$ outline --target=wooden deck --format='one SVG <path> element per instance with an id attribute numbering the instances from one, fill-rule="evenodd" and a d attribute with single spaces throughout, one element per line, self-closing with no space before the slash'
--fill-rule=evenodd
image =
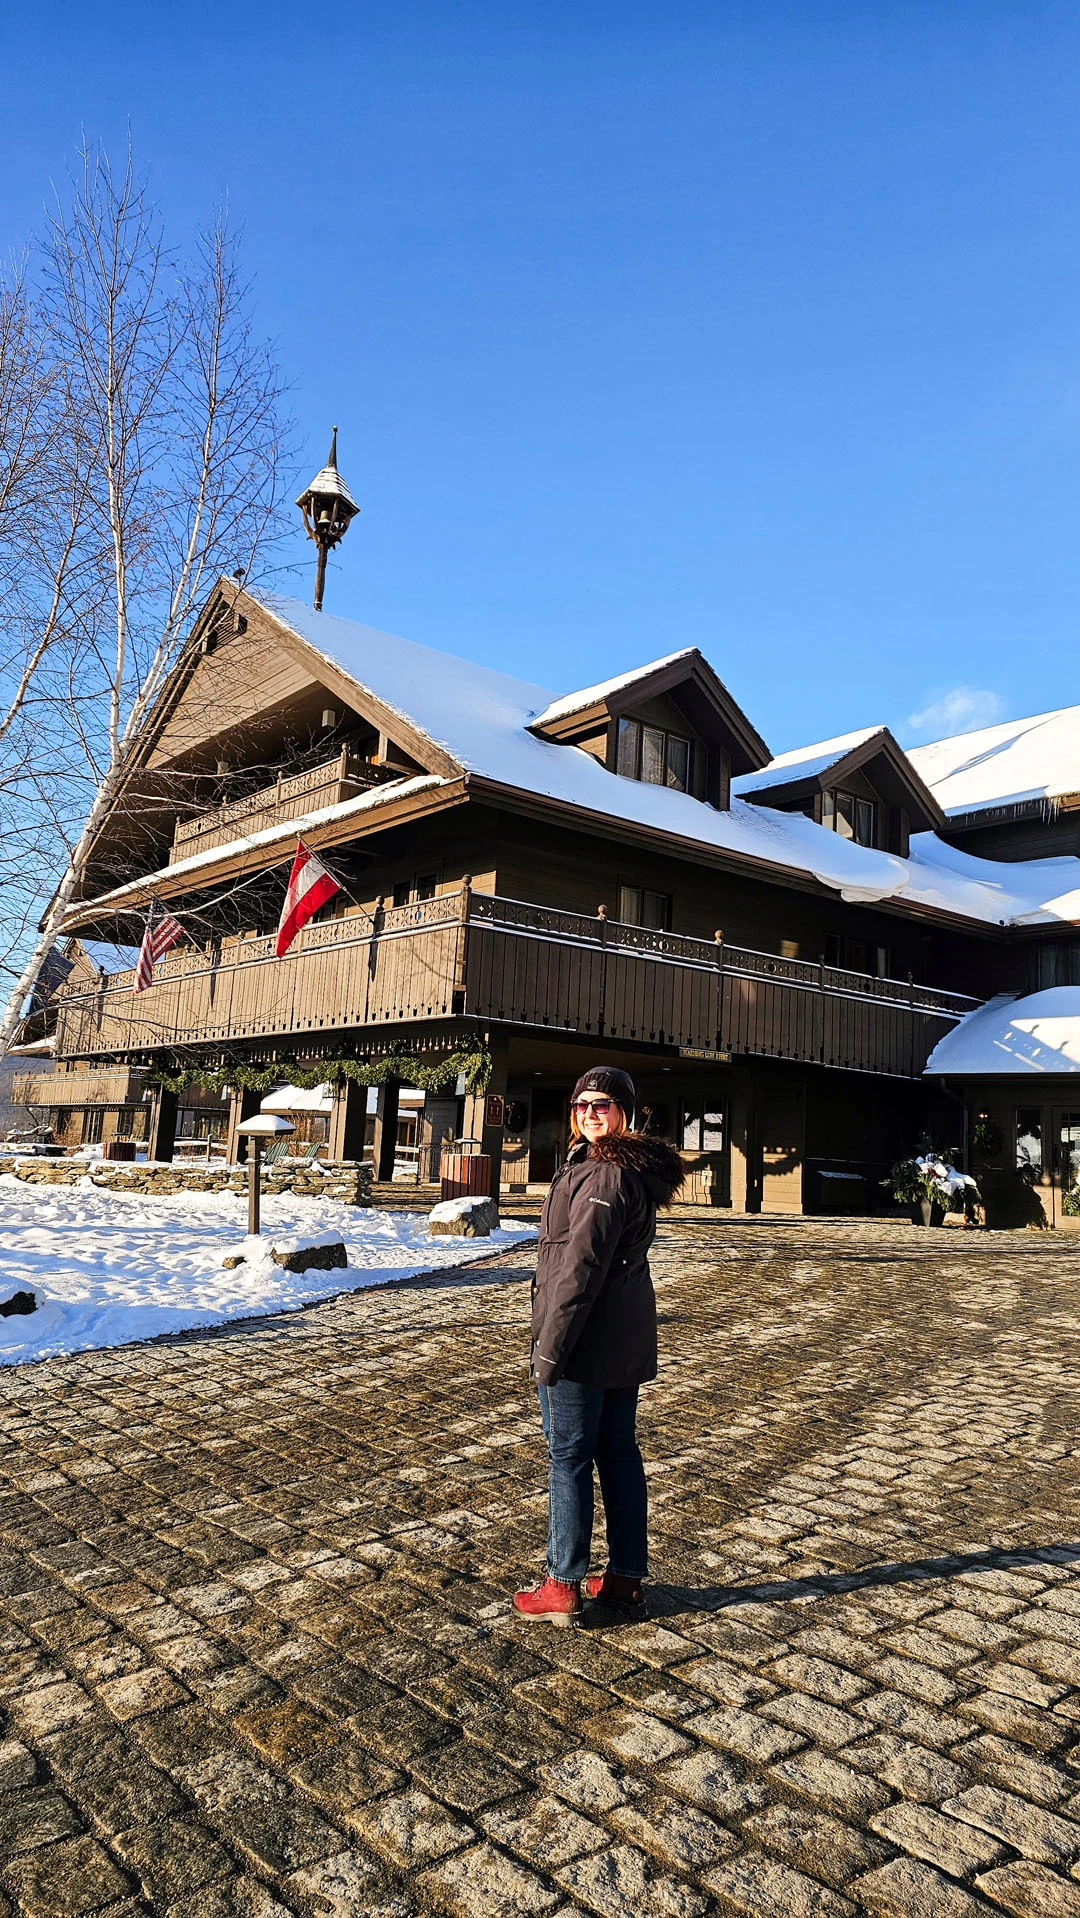
<path id="1" fill-rule="evenodd" d="M 291 777 L 278 778 L 275 784 L 198 816 L 177 823 L 169 856 L 170 864 L 265 828 L 356 796 L 369 788 L 402 776 L 399 770 L 370 764 L 343 749 L 332 761 Z"/>
<path id="2" fill-rule="evenodd" d="M 246 1041 L 354 1034 L 359 1030 L 466 1017 L 557 1034 L 573 1033 L 698 1053 L 780 1057 L 905 1078 L 918 1077 L 935 1042 L 978 1002 L 963 995 L 850 973 L 820 965 L 475 893 L 467 887 L 427 901 L 310 925 L 282 961 L 274 957 L 274 935 L 241 937 L 204 950 L 181 948 L 158 965 L 152 987 L 136 997 L 130 972 L 109 976 L 98 989 L 68 988 L 59 1002 L 58 1056 L 86 1059 Z"/>

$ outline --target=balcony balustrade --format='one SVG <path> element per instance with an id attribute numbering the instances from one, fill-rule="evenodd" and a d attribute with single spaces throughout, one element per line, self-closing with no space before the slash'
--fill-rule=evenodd
<path id="1" fill-rule="evenodd" d="M 53 1109 L 94 1105 L 122 1107 L 141 1103 L 145 1084 L 145 1074 L 120 1066 L 89 1072 L 66 1072 L 21 1075 L 13 1078 L 12 1103 L 17 1106 Z"/>
<path id="2" fill-rule="evenodd" d="M 467 1017 L 558 1034 L 573 1033 L 691 1053 L 772 1056 L 907 1078 L 917 1077 L 937 1040 L 979 1002 L 964 995 L 878 978 L 710 941 L 634 927 L 477 893 L 466 887 L 421 903 L 310 924 L 281 961 L 274 956 L 274 935 L 233 938 L 206 949 L 178 948 L 157 965 L 152 987 L 134 996 L 132 972 L 111 975 L 98 988 L 68 987 L 60 996 L 58 1056 L 77 1059 L 169 1049 L 321 1036 Z"/>
<path id="3" fill-rule="evenodd" d="M 400 769 L 372 764 L 345 749 L 331 761 L 296 775 L 279 778 L 274 784 L 201 815 L 177 822 L 169 855 L 169 864 L 266 828 L 351 798 L 373 787 L 405 776 Z"/>

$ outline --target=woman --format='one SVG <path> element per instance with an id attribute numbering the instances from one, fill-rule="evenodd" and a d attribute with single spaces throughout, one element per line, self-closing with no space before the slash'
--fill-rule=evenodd
<path id="1" fill-rule="evenodd" d="M 572 1150 L 551 1185 L 542 1214 L 532 1313 L 532 1374 L 538 1384 L 543 1427 L 550 1457 L 547 1577 L 537 1588 L 516 1593 L 513 1607 L 522 1618 L 571 1625 L 582 1611 L 582 1580 L 588 1597 L 628 1614 L 644 1612 L 642 1582 L 647 1572 L 647 1503 L 644 1470 L 635 1432 L 638 1388 L 657 1374 L 656 1310 L 647 1254 L 655 1233 L 657 1205 L 667 1205 L 685 1176 L 678 1155 L 668 1142 L 634 1133 L 635 1089 L 628 1073 L 601 1066 L 582 1075 L 574 1089 L 571 1111 Z M 587 1576 L 592 1534 L 594 1462 L 598 1470 L 607 1523 L 609 1565 L 602 1575 Z"/>

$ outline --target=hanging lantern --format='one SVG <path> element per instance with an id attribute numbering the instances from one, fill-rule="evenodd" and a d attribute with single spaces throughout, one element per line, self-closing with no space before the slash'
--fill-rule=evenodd
<path id="1" fill-rule="evenodd" d="M 335 425 L 327 462 L 296 502 L 302 514 L 307 535 L 316 543 L 317 559 L 314 605 L 315 610 L 322 610 L 327 553 L 342 540 L 351 520 L 360 512 L 337 469 L 337 429 Z"/>

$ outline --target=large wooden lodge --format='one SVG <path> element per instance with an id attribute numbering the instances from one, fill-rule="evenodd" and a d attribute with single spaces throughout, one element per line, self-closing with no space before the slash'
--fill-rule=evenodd
<path id="1" fill-rule="evenodd" d="M 126 788 L 96 846 L 66 929 L 81 938 L 137 945 L 151 895 L 177 915 L 187 934 L 137 996 L 129 972 L 71 982 L 60 995 L 55 1075 L 35 1095 L 74 1131 L 87 1113 L 109 1112 L 111 1130 L 144 1131 L 153 1157 L 169 1158 L 185 1111 L 222 1107 L 220 1093 L 183 1089 L 186 1074 L 273 1067 L 282 1081 L 325 1064 L 333 1087 L 328 1150 L 337 1159 L 362 1152 L 368 1088 L 341 1074 L 341 1061 L 490 1059 L 486 1088 L 462 1099 L 453 1070 L 424 1106 L 425 1135 L 478 1138 L 510 1191 L 544 1184 L 566 1147 L 568 1089 L 585 1065 L 603 1059 L 632 1071 L 648 1126 L 676 1139 L 689 1165 L 688 1197 L 741 1210 L 873 1210 L 889 1163 L 926 1140 L 963 1149 L 980 1088 L 924 1073 L 932 1053 L 983 1000 L 1080 982 L 1080 870 L 1075 823 L 1041 801 L 1049 864 L 1029 813 L 973 824 L 946 814 L 930 769 L 880 727 L 776 758 L 699 651 L 687 648 L 615 680 L 557 695 L 284 598 L 253 595 L 224 580 L 211 595 L 148 722 Z M 343 889 L 277 960 L 273 933 L 298 833 L 343 882 Z M 398 1083 L 392 1074 L 379 1090 L 374 1153 L 383 1177 L 393 1163 Z M 260 1096 L 237 1085 L 227 1105 L 228 1149 Z"/>

